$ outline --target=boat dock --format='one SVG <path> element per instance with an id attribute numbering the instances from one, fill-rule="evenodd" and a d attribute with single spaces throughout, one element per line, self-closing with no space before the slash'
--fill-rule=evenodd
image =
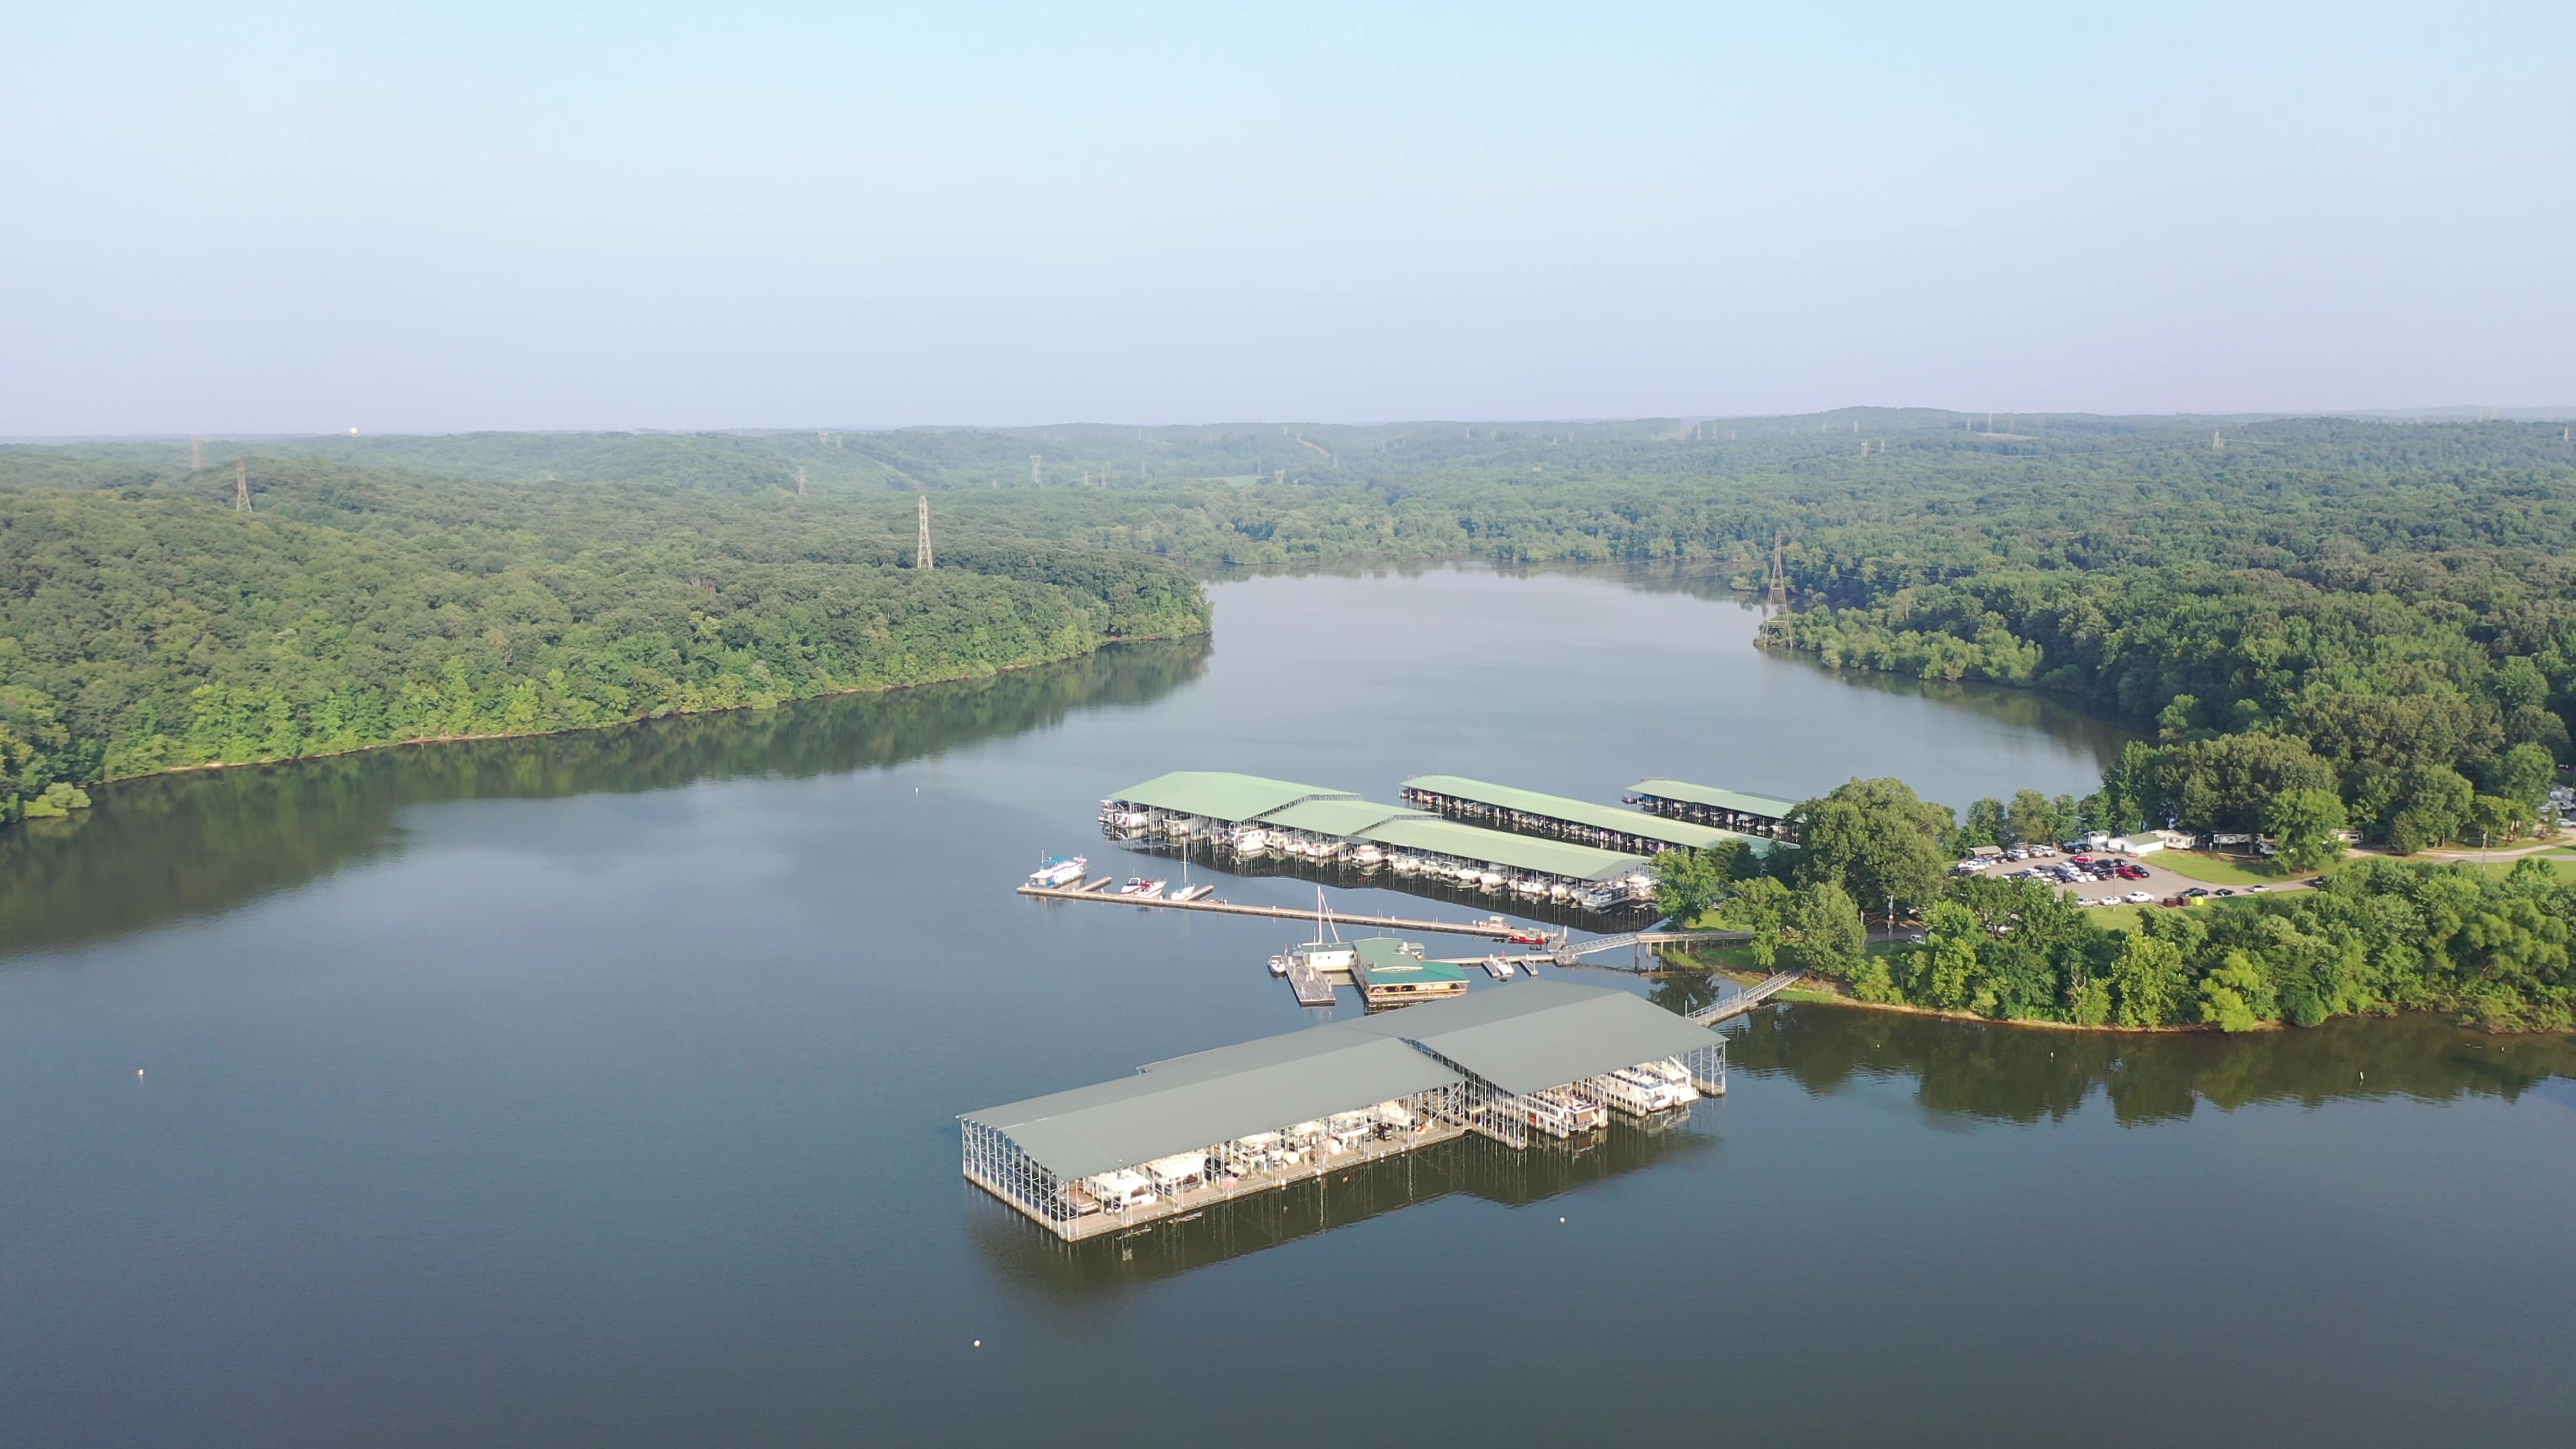
<path id="1" fill-rule="evenodd" d="M 1336 982 L 1306 955 L 1290 952 L 1285 957 L 1286 967 L 1284 974 L 1299 1005 L 1329 1007 L 1336 1004 Z"/>
<path id="2" fill-rule="evenodd" d="M 1319 918 L 1316 909 L 1249 905 L 1207 899 L 1181 900 L 1124 896 L 1092 888 L 1052 888 L 1022 885 L 1017 892 L 1036 899 L 1102 902 L 1132 906 L 1311 921 Z M 1402 932 L 1466 935 L 1502 940 L 1525 928 L 1498 921 L 1476 922 L 1415 919 L 1324 910 L 1319 914 L 1324 921 Z"/>
<path id="3" fill-rule="evenodd" d="M 961 1115 L 964 1177 L 1065 1241 L 1119 1233 L 1473 1133 L 1512 1149 L 1592 1139 L 1616 1112 L 1653 1130 L 1699 1098 L 1725 1092 L 1725 1038 L 1624 991 L 1543 980 L 1148 1063 L 1132 1075 Z"/>

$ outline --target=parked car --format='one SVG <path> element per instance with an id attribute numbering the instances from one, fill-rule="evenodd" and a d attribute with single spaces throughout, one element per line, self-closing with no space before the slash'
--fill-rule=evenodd
<path id="1" fill-rule="evenodd" d="M 2214 895 L 2220 897 L 2231 897 L 2238 893 L 2233 888 L 2221 887 L 2214 891 Z"/>
<path id="2" fill-rule="evenodd" d="M 2140 904 L 2152 903 L 2155 899 L 2151 892 L 2141 891 L 2133 891 L 2126 895 L 2125 900 L 2131 903 Z"/>
<path id="3" fill-rule="evenodd" d="M 2211 891 L 2206 888 L 2195 887 L 2184 890 L 2180 893 L 2183 897 L 2194 899 L 2206 898 L 2211 895 Z"/>

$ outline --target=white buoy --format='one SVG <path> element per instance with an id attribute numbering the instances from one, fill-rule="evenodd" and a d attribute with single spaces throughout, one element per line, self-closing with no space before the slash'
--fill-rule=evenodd
<path id="1" fill-rule="evenodd" d="M 145 1075 L 145 1069 L 138 1069 L 137 1072 L 138 1081 L 144 1080 Z"/>
<path id="2" fill-rule="evenodd" d="M 978 1339 L 973 1341 L 973 1347 L 980 1349 L 981 1345 L 980 1339 Z"/>
<path id="3" fill-rule="evenodd" d="M 1567 1220 L 1565 1217 L 1561 1216 L 1560 1219 L 1560 1225 L 1565 1224 Z"/>

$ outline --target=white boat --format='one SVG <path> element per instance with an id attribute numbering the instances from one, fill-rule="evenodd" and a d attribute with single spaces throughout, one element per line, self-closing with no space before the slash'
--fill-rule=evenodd
<path id="1" fill-rule="evenodd" d="M 1082 857 L 1055 857 L 1047 860 L 1027 878 L 1027 885 L 1039 888 L 1058 888 L 1078 883 L 1084 879 L 1088 866 L 1087 859 Z"/>
<path id="2" fill-rule="evenodd" d="M 1231 839 L 1232 848 L 1239 853 L 1256 854 L 1270 849 L 1272 841 L 1268 832 L 1258 827 L 1238 827 L 1233 833 Z"/>
<path id="3" fill-rule="evenodd" d="M 1291 963 L 1290 958 L 1286 953 L 1279 953 L 1270 958 L 1269 963 L 1270 974 L 1276 977 L 1283 977 L 1287 975 Z"/>
<path id="4" fill-rule="evenodd" d="M 1151 1182 L 1141 1173 L 1125 1169 L 1096 1175 L 1083 1181 L 1094 1196 L 1107 1210 L 1115 1211 L 1152 1206 L 1158 1201 Z"/>
<path id="5" fill-rule="evenodd" d="M 1359 867 L 1372 867 L 1382 864 L 1386 858 L 1383 850 L 1377 844 L 1364 842 L 1352 848 L 1349 856 L 1350 864 Z"/>
<path id="6" fill-rule="evenodd" d="M 1489 868 L 1478 872 L 1477 882 L 1486 889 L 1491 890 L 1503 887 L 1508 879 L 1500 872 Z"/>
<path id="7" fill-rule="evenodd" d="M 1163 881 L 1132 878 L 1118 889 L 1117 895 L 1124 897 L 1146 900 L 1156 899 L 1162 896 L 1167 883 Z"/>
<path id="8" fill-rule="evenodd" d="M 1570 900 L 1574 894 L 1573 888 L 1562 881 L 1550 883 L 1547 889 L 1547 893 L 1550 899 L 1560 901 Z"/>
<path id="9" fill-rule="evenodd" d="M 1529 1126 L 1560 1138 L 1597 1128 L 1607 1119 L 1600 1106 L 1554 1091 L 1545 1091 L 1524 1098 Z"/>

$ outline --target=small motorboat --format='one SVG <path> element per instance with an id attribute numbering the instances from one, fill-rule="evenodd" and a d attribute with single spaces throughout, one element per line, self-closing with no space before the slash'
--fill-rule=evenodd
<path id="1" fill-rule="evenodd" d="M 1079 883 L 1084 877 L 1089 863 L 1082 857 L 1055 857 L 1047 860 L 1027 878 L 1027 885 L 1038 888 L 1058 888 Z"/>
<path id="2" fill-rule="evenodd" d="M 1162 896 L 1167 883 L 1160 880 L 1149 880 L 1142 878 L 1132 878 L 1119 888 L 1118 894 L 1122 897 L 1144 900 L 1158 899 Z"/>

